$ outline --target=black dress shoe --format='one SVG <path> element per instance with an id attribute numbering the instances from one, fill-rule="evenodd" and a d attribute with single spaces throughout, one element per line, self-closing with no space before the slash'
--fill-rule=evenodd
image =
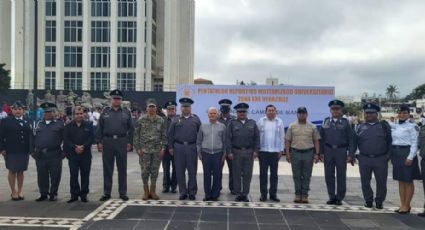
<path id="1" fill-rule="evenodd" d="M 52 195 L 49 197 L 49 201 L 57 201 L 57 196 L 56 195 Z"/>
<path id="2" fill-rule="evenodd" d="M 162 191 L 162 193 L 168 193 L 170 191 L 169 188 L 164 188 Z"/>
<path id="3" fill-rule="evenodd" d="M 280 202 L 280 199 L 275 196 L 270 196 L 270 200 L 271 200 L 275 202 Z"/>
<path id="4" fill-rule="evenodd" d="M 176 188 L 172 188 L 171 191 L 171 193 L 175 194 L 176 192 L 177 194 Z"/>
<path id="5" fill-rule="evenodd" d="M 421 213 L 416 214 L 420 217 L 425 217 L 425 211 Z"/>
<path id="6" fill-rule="evenodd" d="M 208 198 L 206 197 L 202 200 L 205 201 L 211 201 L 211 198 Z"/>
<path id="7" fill-rule="evenodd" d="M 237 193 L 235 191 L 231 190 L 231 194 L 233 195 L 237 195 Z"/>
<path id="8" fill-rule="evenodd" d="M 381 203 L 376 203 L 376 207 L 375 205 L 376 209 L 383 209 L 383 204 Z"/>
<path id="9" fill-rule="evenodd" d="M 71 197 L 71 199 L 66 202 L 68 203 L 72 203 L 76 201 L 78 201 L 78 197 Z"/>
<path id="10" fill-rule="evenodd" d="M 241 196 L 237 196 L 235 200 L 237 202 L 242 202 L 243 201 L 243 197 Z"/>
<path id="11" fill-rule="evenodd" d="M 194 195 L 189 195 L 189 200 L 193 200 L 191 201 L 196 200 L 196 196 Z"/>
<path id="12" fill-rule="evenodd" d="M 86 196 L 84 196 L 80 198 L 81 200 L 81 202 L 86 203 L 88 202 L 88 200 Z"/>
<path id="13" fill-rule="evenodd" d="M 128 201 L 129 199 L 130 198 L 126 195 L 121 195 L 118 197 L 124 201 Z"/>
<path id="14" fill-rule="evenodd" d="M 108 200 L 112 197 L 109 195 L 104 195 L 98 200 L 102 202 L 103 202 Z"/>
<path id="15" fill-rule="evenodd" d="M 406 211 L 401 211 L 399 210 L 398 214 L 403 214 L 401 215 L 408 214 L 411 212 L 411 208 L 410 208 Z"/>
<path id="16" fill-rule="evenodd" d="M 46 196 L 40 196 L 39 198 L 34 201 L 39 202 L 47 200 L 49 198 Z"/>
<path id="17" fill-rule="evenodd" d="M 179 200 L 186 200 L 187 199 L 187 195 L 180 195 Z"/>
<path id="18" fill-rule="evenodd" d="M 260 200 L 262 202 L 268 201 L 267 200 L 267 196 L 265 195 L 261 195 Z"/>
<path id="19" fill-rule="evenodd" d="M 330 199 L 332 200 L 329 200 L 325 203 L 328 205 L 335 205 L 336 204 L 336 200 L 334 199 Z"/>
<path id="20" fill-rule="evenodd" d="M 366 202 L 364 205 L 364 207 L 368 208 L 372 208 L 373 206 L 372 202 Z"/>
<path id="21" fill-rule="evenodd" d="M 249 198 L 248 200 L 247 196 L 243 196 L 245 197 L 242 197 L 242 201 L 245 202 L 249 202 Z"/>
<path id="22" fill-rule="evenodd" d="M 335 205 L 340 206 L 342 205 L 342 201 L 337 199 L 335 201 Z"/>

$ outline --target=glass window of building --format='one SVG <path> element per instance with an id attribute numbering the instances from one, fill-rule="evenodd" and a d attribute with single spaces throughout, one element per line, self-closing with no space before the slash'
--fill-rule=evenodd
<path id="1" fill-rule="evenodd" d="M 56 16 L 56 0 L 46 0 L 45 5 L 46 9 L 45 10 L 45 15 L 48 16 Z"/>
<path id="2" fill-rule="evenodd" d="M 64 72 L 64 90 L 82 90 L 82 72 Z"/>
<path id="3" fill-rule="evenodd" d="M 118 58 L 118 68 L 135 68 L 136 66 L 136 48 L 134 47 L 118 47 L 118 54 L 117 52 Z"/>
<path id="4" fill-rule="evenodd" d="M 121 17 L 136 17 L 137 15 L 137 4 L 136 0 L 119 0 L 118 3 L 118 16 Z"/>
<path id="5" fill-rule="evenodd" d="M 110 66 L 110 47 L 91 47 L 91 67 L 94 68 L 109 68 Z"/>
<path id="6" fill-rule="evenodd" d="M 117 73 L 117 83 L 118 89 L 122 90 L 131 91 L 135 91 L 135 83 L 136 85 L 135 73 Z"/>
<path id="7" fill-rule="evenodd" d="M 110 42 L 110 22 L 108 21 L 92 21 L 91 24 L 92 28 L 91 29 L 91 41 L 94 42 Z"/>
<path id="8" fill-rule="evenodd" d="M 64 21 L 64 25 L 65 35 L 64 33 L 65 38 L 65 42 L 81 42 L 82 40 L 82 36 L 83 22 L 81 21 Z"/>
<path id="9" fill-rule="evenodd" d="M 45 49 L 45 67 L 55 67 L 56 65 L 56 47 L 54 46 L 46 46 Z"/>
<path id="10" fill-rule="evenodd" d="M 152 26 L 152 43 L 155 47 L 156 45 L 156 41 L 157 31 L 157 27 L 154 23 Z"/>
<path id="11" fill-rule="evenodd" d="M 45 29 L 45 41 L 48 42 L 56 42 L 56 21 L 52 20 L 46 20 Z"/>
<path id="12" fill-rule="evenodd" d="M 82 67 L 82 47 L 78 46 L 65 46 L 64 49 L 64 66 L 67 67 Z"/>
<path id="13" fill-rule="evenodd" d="M 56 83 L 56 72 L 50 71 L 46 71 L 45 74 L 45 89 L 53 90 L 57 87 L 55 87 Z"/>
<path id="14" fill-rule="evenodd" d="M 82 3 L 83 4 L 82 0 L 64 0 L 65 4 L 65 16 L 82 16 L 83 7 Z"/>
<path id="15" fill-rule="evenodd" d="M 136 38 L 137 34 L 136 32 L 137 28 L 137 23 L 134 21 L 119 21 L 118 24 L 118 42 L 136 42 Z"/>
<path id="16" fill-rule="evenodd" d="M 96 17 L 108 17 L 111 15 L 111 11 L 110 0 L 91 0 L 91 16 Z"/>
<path id="17" fill-rule="evenodd" d="M 105 91 L 109 91 L 110 89 L 110 73 L 104 72 L 92 72 L 91 75 L 91 90 Z"/>

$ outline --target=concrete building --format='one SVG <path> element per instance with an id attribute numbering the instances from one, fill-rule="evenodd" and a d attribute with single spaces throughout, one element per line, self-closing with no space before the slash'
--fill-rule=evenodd
<path id="1" fill-rule="evenodd" d="M 105 91 L 116 88 L 129 91 L 173 91 L 178 83 L 193 84 L 194 28 L 194 0 L 37 0 L 38 32 L 37 59 L 38 89 L 91 90 Z M 11 87 L 15 89 L 33 89 L 34 64 L 35 4 L 33 0 L 0 0 L 0 7 L 0 32 L 0 62 L 5 63 L 11 70 Z"/>
<path id="2" fill-rule="evenodd" d="M 270 85 L 274 86 L 275 85 L 279 85 L 279 80 L 280 79 L 276 78 L 268 77 L 270 78 L 266 78 L 266 85 Z"/>

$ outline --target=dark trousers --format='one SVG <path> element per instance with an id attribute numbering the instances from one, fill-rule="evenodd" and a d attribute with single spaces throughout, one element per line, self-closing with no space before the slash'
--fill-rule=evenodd
<path id="1" fill-rule="evenodd" d="M 57 196 L 57 194 L 61 179 L 62 167 L 62 155 L 58 152 L 55 157 L 44 158 L 36 159 L 37 175 L 37 179 L 38 183 L 39 191 L 42 196 L 46 196 L 48 195 L 53 196 Z"/>
<path id="2" fill-rule="evenodd" d="M 176 173 L 177 181 L 179 187 L 179 191 L 180 195 L 196 195 L 197 191 L 197 182 L 196 178 L 197 174 L 197 169 L 198 157 L 197 153 L 196 144 L 186 145 L 176 143 L 174 146 L 174 157 L 176 169 Z M 188 174 L 188 181 L 186 184 L 186 170 Z"/>
<path id="3" fill-rule="evenodd" d="M 260 189 L 261 195 L 266 196 L 269 191 L 270 196 L 271 197 L 276 197 L 277 192 L 278 176 L 278 167 L 279 159 L 278 157 L 279 153 L 273 152 L 259 152 L 258 158 L 259 156 L 260 176 Z M 268 170 L 270 167 L 270 189 L 268 190 L 267 186 L 268 184 Z"/>
<path id="4" fill-rule="evenodd" d="M 246 196 L 249 194 L 253 168 L 253 150 L 251 149 L 241 150 L 233 149 L 234 158 L 232 164 L 233 176 L 234 190 L 238 195 L 242 196 Z"/>
<path id="5" fill-rule="evenodd" d="M 425 194 L 425 160 L 423 157 L 421 160 L 421 173 L 423 184 L 423 190 Z M 425 205 L 424 203 L 424 207 L 425 209 Z"/>
<path id="6" fill-rule="evenodd" d="M 383 156 L 372 158 L 360 155 L 359 154 L 358 161 L 359 159 L 359 164 L 361 179 L 362 190 L 365 202 L 373 202 L 373 199 L 377 203 L 383 203 L 385 200 L 387 192 L 388 163 L 388 156 L 385 155 Z M 375 200 L 374 198 L 374 194 L 370 184 L 372 176 L 373 172 L 376 182 L 376 195 Z"/>
<path id="7" fill-rule="evenodd" d="M 297 150 L 293 150 L 291 154 L 291 159 L 292 157 L 291 164 L 292 170 L 295 189 L 295 195 L 300 196 L 307 196 L 310 189 L 310 185 L 314 160 L 314 155 L 313 150 L 306 152 L 298 152 Z"/>
<path id="8" fill-rule="evenodd" d="M 81 154 L 72 153 L 68 158 L 68 163 L 70 171 L 70 192 L 72 197 L 86 197 L 89 192 L 89 184 L 90 172 L 91 168 L 92 156 L 90 152 Z M 81 187 L 79 181 L 79 176 L 80 174 Z"/>
<path id="9" fill-rule="evenodd" d="M 346 181 L 347 159 L 347 150 L 343 148 L 341 149 L 333 149 L 326 146 L 325 145 L 324 161 L 325 179 L 327 187 L 328 195 L 330 200 L 334 200 L 337 199 L 341 201 L 345 198 L 346 190 Z M 335 170 L 336 172 L 336 179 L 335 176 Z M 336 191 L 334 190 L 336 186 Z"/>
<path id="10" fill-rule="evenodd" d="M 113 181 L 114 164 L 116 159 L 116 163 L 118 172 L 118 180 L 119 188 L 118 190 L 120 195 L 127 195 L 127 138 L 111 139 L 113 138 L 106 138 L 103 143 L 103 152 L 102 156 L 103 164 L 104 188 L 104 195 L 111 195 L 111 192 Z"/>
<path id="11" fill-rule="evenodd" d="M 174 157 L 169 154 L 168 149 L 167 149 L 165 153 L 162 161 L 163 173 L 163 188 L 165 189 L 169 189 L 171 186 L 171 190 L 175 190 L 177 186 L 176 172 L 175 167 Z M 172 171 L 170 174 L 171 169 L 172 167 Z"/>
<path id="12" fill-rule="evenodd" d="M 221 163 L 222 153 L 215 153 L 213 154 L 202 152 L 202 159 L 204 175 L 204 185 L 205 197 L 208 198 L 214 198 L 212 199 L 218 198 L 220 194 L 220 190 L 219 186 L 220 184 L 219 180 L 220 180 Z"/>

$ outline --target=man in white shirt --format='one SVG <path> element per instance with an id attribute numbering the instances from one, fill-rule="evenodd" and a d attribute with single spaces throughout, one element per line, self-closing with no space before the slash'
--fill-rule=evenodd
<path id="1" fill-rule="evenodd" d="M 276 195 L 277 191 L 278 175 L 278 164 L 284 150 L 284 142 L 285 132 L 283 123 L 282 119 L 276 117 L 276 107 L 273 105 L 268 105 L 266 108 L 266 116 L 260 119 L 257 123 L 260 133 L 260 150 L 259 154 L 260 178 L 260 188 L 261 194 L 260 201 L 267 201 L 267 193 L 269 193 L 271 201 L 280 202 Z M 270 190 L 267 189 L 267 177 L 269 167 L 270 169 Z"/>

